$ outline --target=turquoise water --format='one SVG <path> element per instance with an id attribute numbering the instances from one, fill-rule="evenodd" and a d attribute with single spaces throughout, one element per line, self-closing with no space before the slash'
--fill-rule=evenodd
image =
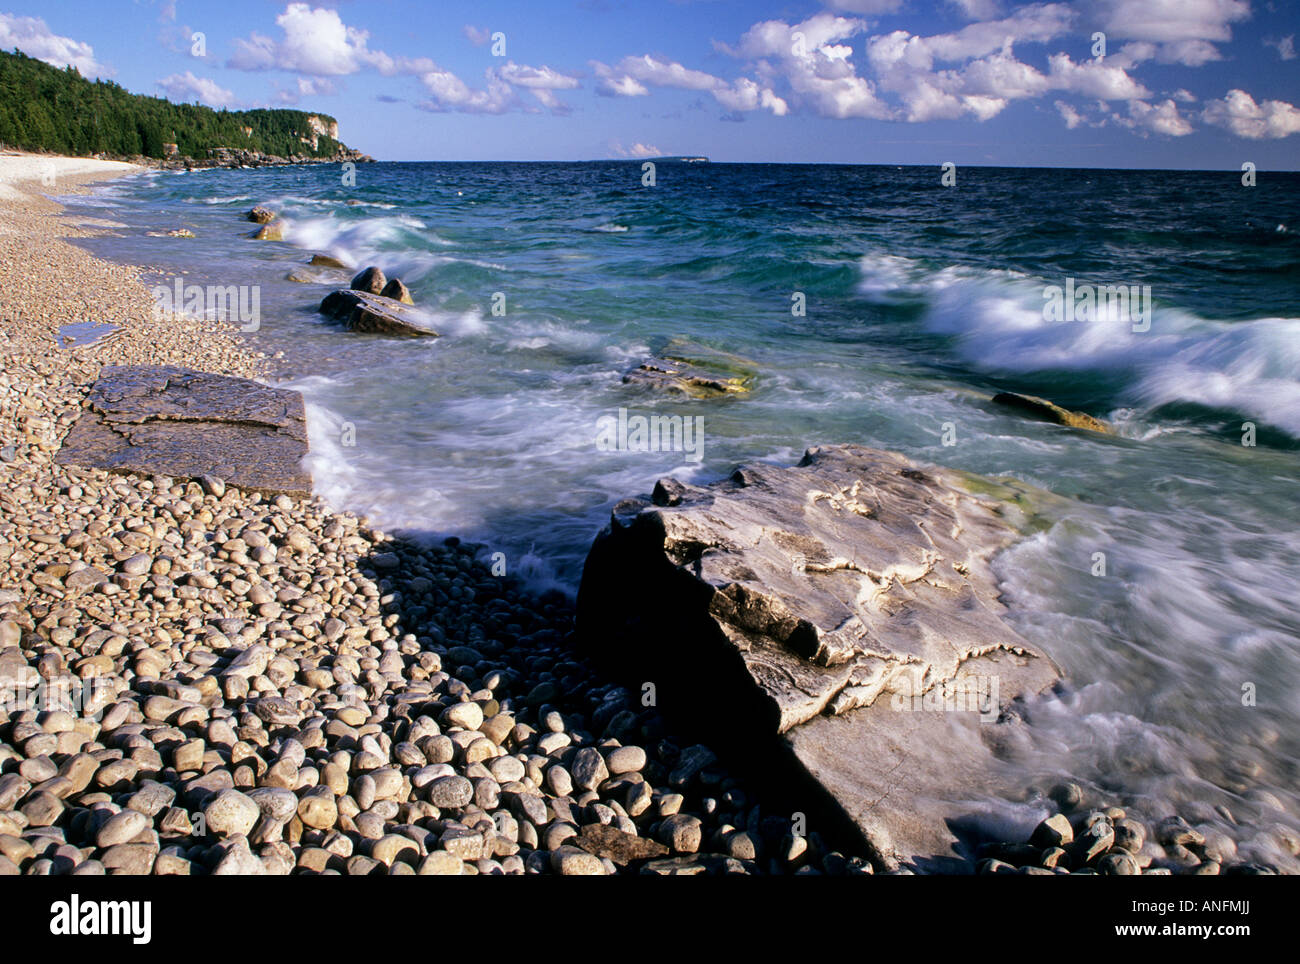
<path id="1" fill-rule="evenodd" d="M 86 244 L 100 254 L 184 275 L 189 283 L 261 285 L 261 328 L 248 336 L 308 398 L 317 488 L 336 505 L 366 513 L 379 525 L 478 538 L 534 582 L 574 589 L 588 544 L 617 499 L 647 491 L 662 474 L 706 482 L 751 459 L 794 462 L 809 444 L 858 442 L 981 473 L 1014 476 L 1065 497 L 1048 527 L 999 557 L 998 568 L 1019 628 L 1067 670 L 1072 686 L 1032 708 L 1034 742 L 1015 758 L 1027 782 L 1067 772 L 1122 792 L 1158 814 L 1176 801 L 1224 805 L 1257 825 L 1224 831 L 1275 862 L 1286 848 L 1269 826 L 1294 822 L 1300 751 L 1300 522 L 1296 487 L 1300 434 L 1300 176 L 1265 173 L 1248 189 L 1237 174 L 966 169 L 945 189 L 935 168 L 660 164 L 655 187 L 643 187 L 637 163 L 578 164 L 380 164 L 359 166 L 353 188 L 332 167 L 133 176 L 74 201 L 79 210 L 130 225 Z M 284 275 L 316 251 L 401 277 L 443 338 L 414 342 L 344 333 L 314 312 L 328 285 L 289 283 Z M 729 398 L 690 400 L 623 383 L 622 373 L 679 341 L 740 356 L 753 390 Z M 595 445 L 598 421 L 619 411 L 704 417 L 703 459 L 680 452 L 604 452 Z M 1046 319 L 1044 290 L 1074 284 L 1150 286 L 1149 331 L 1117 310 L 1083 322 Z M 1029 421 L 988 403 L 1001 389 L 1042 395 L 1115 423 L 1114 438 Z M 285 214 L 287 245 L 250 241 L 242 213 L 258 202 Z M 147 236 L 184 225 L 195 241 Z M 1106 576 L 1093 576 L 1095 552 L 1106 553 Z M 1245 422 L 1254 424 L 1255 446 L 1242 445 Z M 806 314 L 791 314 L 794 293 L 802 292 Z M 1241 705 L 1245 685 L 1254 686 L 1256 706 Z M 505 314 L 492 314 L 494 294 L 504 294 Z"/>

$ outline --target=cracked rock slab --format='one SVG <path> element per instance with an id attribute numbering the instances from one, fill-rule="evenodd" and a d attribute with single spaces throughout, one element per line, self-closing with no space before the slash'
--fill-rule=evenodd
<path id="1" fill-rule="evenodd" d="M 652 680 L 666 709 L 674 708 L 720 746 L 774 745 L 766 760 L 813 784 L 886 861 L 905 856 L 947 856 L 952 843 L 946 801 L 994 787 L 999 731 L 1019 724 L 995 722 L 1014 698 L 1039 692 L 1059 678 L 1052 662 L 1008 625 L 989 560 L 1016 537 L 1017 507 L 973 494 L 966 476 L 946 469 L 918 466 L 900 455 L 855 445 L 811 448 L 797 466 L 750 465 L 705 488 L 661 479 L 651 498 L 620 502 L 588 556 L 578 600 L 578 626 L 583 645 L 638 687 Z"/>
<path id="2" fill-rule="evenodd" d="M 304 403 L 299 393 L 270 387 L 248 379 L 204 373 L 171 366 L 112 366 L 103 368 L 87 398 L 84 412 L 67 436 L 56 459 L 61 463 L 121 472 L 187 478 L 215 477 L 239 488 L 273 494 L 310 495 L 312 479 L 301 463 L 308 450 Z"/>

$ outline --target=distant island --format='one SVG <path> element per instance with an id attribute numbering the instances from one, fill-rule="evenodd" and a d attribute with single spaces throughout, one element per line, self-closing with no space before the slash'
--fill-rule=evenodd
<path id="1" fill-rule="evenodd" d="M 23 150 L 136 161 L 169 168 L 254 166 L 351 160 L 373 160 L 338 141 L 338 121 L 329 115 L 289 109 L 219 110 L 196 104 L 175 104 L 163 98 L 131 93 L 112 81 L 88 81 L 72 66 L 60 69 L 16 51 L 0 53 L 0 145 Z"/>

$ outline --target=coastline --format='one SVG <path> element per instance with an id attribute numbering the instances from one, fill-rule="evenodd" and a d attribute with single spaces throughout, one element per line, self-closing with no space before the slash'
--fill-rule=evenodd
<path id="1" fill-rule="evenodd" d="M 641 705 L 633 679 L 616 687 L 571 646 L 573 608 L 555 595 L 537 598 L 491 572 L 472 545 L 424 545 L 373 530 L 351 513 L 330 511 L 319 497 L 262 496 L 190 482 L 70 468 L 52 461 L 103 365 L 175 365 L 217 374 L 267 378 L 267 360 L 229 326 L 190 319 L 158 321 L 138 267 L 104 262 L 63 239 L 93 234 L 95 220 L 70 218 L 30 180 L 6 175 L 0 158 L 0 314 L 5 371 L 0 398 L 0 687 L 72 678 L 94 691 L 95 711 L 87 719 L 32 709 L 0 712 L 0 873 L 615 873 L 630 869 L 658 873 L 872 873 L 900 868 L 847 837 L 790 836 L 789 809 L 770 811 L 704 747 L 673 740 L 657 710 Z M 1085 812 L 1079 787 L 1062 783 L 1050 797 L 1071 820 L 1034 833 L 1036 842 L 1084 832 L 1100 813 L 1136 848 L 1105 873 L 1183 872 L 1216 873 L 1235 847 L 1171 817 L 1150 833 L 1115 807 Z M 1048 872 L 1044 847 L 1016 842 L 987 847 L 978 856 L 982 873 Z M 54 348 L 60 325 L 101 319 L 121 324 L 113 339 L 71 350 Z M 125 170 L 67 158 L 53 190 L 61 195 Z"/>
<path id="2" fill-rule="evenodd" d="M 47 158 L 5 165 L 0 156 L 0 343 L 5 365 L 0 393 L 0 683 L 7 699 L 0 721 L 0 874 L 545 873 L 599 875 L 620 872 L 630 854 L 666 858 L 654 873 L 755 872 L 763 814 L 706 748 L 674 745 L 654 710 L 635 704 L 630 693 L 601 680 L 569 646 L 572 610 L 559 596 L 534 598 L 475 560 L 475 549 L 453 538 L 435 547 L 394 539 L 318 498 L 267 497 L 226 487 L 69 467 L 52 461 L 103 365 L 167 365 L 256 379 L 266 360 L 223 323 L 153 318 L 153 300 L 134 266 L 100 261 L 64 239 L 90 235 L 95 226 L 67 218 L 39 180 L 40 166 L 55 163 L 54 192 L 70 194 L 127 166 Z M 70 350 L 54 347 L 61 325 L 105 319 L 121 327 L 113 338 Z M 823 856 L 864 874 L 871 866 L 818 845 L 760 868 L 789 873 Z M 715 808 L 724 793 L 742 805 L 736 813 Z"/>

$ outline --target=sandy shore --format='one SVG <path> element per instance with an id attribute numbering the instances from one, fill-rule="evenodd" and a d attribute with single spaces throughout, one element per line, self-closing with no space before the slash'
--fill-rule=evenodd
<path id="1" fill-rule="evenodd" d="M 153 302 L 135 267 L 104 263 L 64 240 L 95 230 L 61 216 L 40 174 L 54 164 L 57 194 L 130 166 L 60 159 L 2 156 L 0 177 L 0 548 L 0 874 L 559 873 L 871 872 L 868 863 L 832 851 L 816 836 L 790 838 L 789 819 L 768 815 L 707 749 L 670 740 L 656 710 L 597 677 L 569 646 L 572 610 L 560 597 L 537 599 L 492 573 L 455 539 L 432 547 L 392 538 L 314 499 L 265 498 L 216 484 L 67 467 L 53 461 L 102 365 L 169 364 L 256 378 L 266 361 L 222 323 L 154 319 Z M 60 325 L 106 320 L 122 327 L 109 341 L 70 350 L 55 347 Z"/>

